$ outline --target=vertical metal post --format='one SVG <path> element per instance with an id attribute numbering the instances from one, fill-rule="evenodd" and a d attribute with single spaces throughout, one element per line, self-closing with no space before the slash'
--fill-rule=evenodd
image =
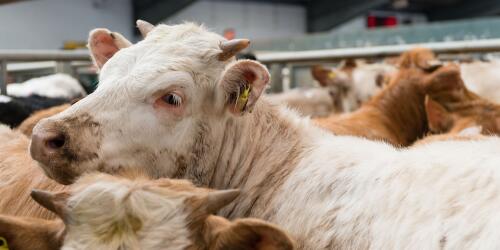
<path id="1" fill-rule="evenodd" d="M 268 67 L 270 68 L 271 78 L 270 92 L 273 93 L 283 92 L 282 91 L 282 71 L 283 65 L 281 64 L 272 64 Z"/>
<path id="2" fill-rule="evenodd" d="M 282 91 L 285 92 L 289 91 L 289 90 L 295 86 L 293 86 L 294 82 L 293 69 L 294 69 L 293 64 L 289 63 L 282 69 L 282 81 L 283 79 L 282 86 L 283 86 Z"/>
<path id="3" fill-rule="evenodd" d="M 1 60 L 0 63 L 0 94 L 6 95 L 7 93 L 6 87 L 7 83 L 7 63 L 5 60 Z"/>
<path id="4" fill-rule="evenodd" d="M 57 63 L 56 61 L 55 73 L 63 73 L 71 75 L 74 75 L 73 69 L 72 68 L 70 62 L 66 61 L 58 61 Z"/>

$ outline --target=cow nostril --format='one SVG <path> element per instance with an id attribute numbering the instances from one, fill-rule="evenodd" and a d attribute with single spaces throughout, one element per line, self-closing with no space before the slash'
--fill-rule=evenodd
<path id="1" fill-rule="evenodd" d="M 65 136 L 63 135 L 59 135 L 57 136 L 52 138 L 46 141 L 46 146 L 51 149 L 59 149 L 64 146 L 65 142 Z"/>

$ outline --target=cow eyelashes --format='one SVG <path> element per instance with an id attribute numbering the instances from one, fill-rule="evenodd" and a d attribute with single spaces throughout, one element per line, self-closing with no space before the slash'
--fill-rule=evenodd
<path id="1" fill-rule="evenodd" d="M 174 93 L 168 93 L 162 97 L 163 102 L 165 102 L 167 104 L 174 106 L 180 106 L 182 103 L 182 97 Z"/>

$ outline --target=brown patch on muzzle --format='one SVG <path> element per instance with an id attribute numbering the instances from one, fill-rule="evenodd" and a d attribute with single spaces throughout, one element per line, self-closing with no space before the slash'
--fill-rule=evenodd
<path id="1" fill-rule="evenodd" d="M 93 119 L 89 114 L 84 113 L 79 115 L 56 120 L 50 119 L 41 121 L 33 130 L 32 140 L 30 151 L 33 158 L 40 163 L 47 175 L 62 184 L 70 184 L 81 174 L 91 169 L 95 161 L 98 157 L 98 153 L 101 147 L 102 135 L 100 128 L 100 124 Z"/>

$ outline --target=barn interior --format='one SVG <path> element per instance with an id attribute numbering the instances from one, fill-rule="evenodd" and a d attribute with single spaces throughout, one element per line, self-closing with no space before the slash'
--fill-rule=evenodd
<path id="1" fill-rule="evenodd" d="M 500 207 L 500 172 L 491 166 L 500 164 L 500 100 L 500 0 L 8 0 L 0 0 L 0 249 L 170 249 L 499 249 L 498 233 L 490 228 Z M 185 223 L 160 242 L 184 247 L 161 248 L 147 247 L 141 240 L 152 240 L 138 232 L 158 222 L 147 216 L 158 212 L 154 205 L 133 208 L 107 203 L 106 192 L 114 197 L 141 190 L 145 203 L 165 199 L 176 212 L 165 216 Z M 167 79 L 172 70 L 182 75 L 179 91 L 170 91 L 171 87 L 152 91 L 149 85 L 137 87 L 145 81 L 160 85 L 157 79 Z M 127 219 L 78 213 L 72 209 L 80 204 L 95 204 L 101 215 L 124 215 Z M 197 42 L 195 47 L 186 42 L 181 49 L 157 45 L 157 41 L 181 42 L 191 35 Z M 92 234 L 85 231 L 96 225 L 74 226 L 97 220 L 111 227 Z M 321 166 L 333 163 L 336 172 L 365 168 L 369 170 L 331 176 Z M 141 181 L 130 180 L 128 170 L 142 164 L 150 164 L 140 170 Z M 200 80 L 213 93 L 181 84 Z M 136 65 L 143 58 L 153 59 L 143 64 L 159 67 L 149 71 Z M 107 248 L 99 244 L 115 237 L 117 246 Z M 307 207 L 309 201 L 316 210 L 297 211 L 290 207 Z M 319 139 L 330 137 L 345 141 L 330 144 Z M 155 187 L 173 196 L 158 198 Z M 256 113 L 265 117 L 242 124 Z M 186 183 L 169 180 L 161 183 L 162 178 L 187 179 Z M 48 223 L 17 217 L 57 220 Z M 176 169 L 159 169 L 162 161 Z M 31 240 L 21 241 L 16 235 L 27 235 Z M 74 192 L 46 194 L 43 190 Z M 219 164 L 225 169 L 204 169 Z M 235 78 L 235 86 L 222 85 Z M 273 200 L 282 191 L 287 197 Z M 219 89 L 235 91 L 218 95 Z M 165 141 L 154 141 L 167 133 Z M 215 228 L 218 236 L 206 233 Z M 269 113 L 260 110 L 269 104 Z M 379 235 L 380 230 L 395 236 Z M 343 198 L 328 199 L 340 193 Z M 216 46 L 205 51 L 205 44 Z M 125 70 L 120 62 L 130 63 Z M 218 110 L 220 102 L 227 110 Z M 140 68 L 141 74 L 130 73 Z M 226 122 L 213 125 L 214 120 Z M 385 170 L 375 171 L 373 165 Z"/>

